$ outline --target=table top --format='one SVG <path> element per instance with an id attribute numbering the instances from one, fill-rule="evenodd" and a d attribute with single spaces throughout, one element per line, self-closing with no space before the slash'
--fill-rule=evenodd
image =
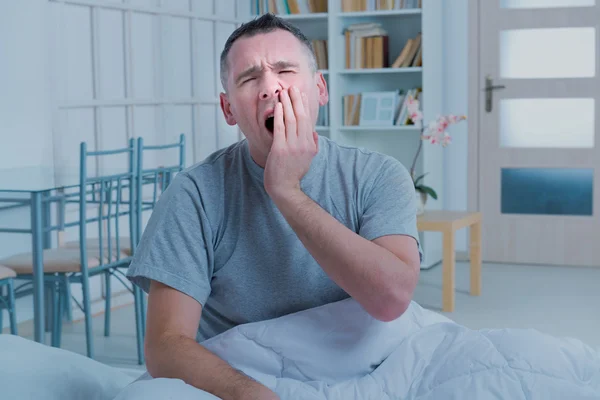
<path id="1" fill-rule="evenodd" d="M 36 166 L 32 167 L 26 167 L 6 169 L 0 169 L 0 193 L 5 193 L 9 192 L 18 193 L 23 193 L 42 192 L 77 187 L 80 185 L 79 167 L 61 167 Z M 103 170 L 103 175 L 110 174 L 121 174 L 127 172 L 126 169 L 116 169 L 110 168 Z M 88 177 L 94 177 L 94 174 L 88 171 Z"/>
<path id="2" fill-rule="evenodd" d="M 73 187 L 79 185 L 79 168 L 65 169 L 61 169 L 45 166 L 25 167 L 5 169 L 0 169 L 0 192 L 17 192 L 26 193 L 48 191 L 63 188 Z"/>
<path id="3" fill-rule="evenodd" d="M 439 231 L 447 229 L 454 229 L 454 230 L 471 225 L 477 222 L 481 221 L 481 213 L 479 212 L 444 210 L 426 210 L 425 212 L 417 217 L 417 224 L 419 230 Z"/>

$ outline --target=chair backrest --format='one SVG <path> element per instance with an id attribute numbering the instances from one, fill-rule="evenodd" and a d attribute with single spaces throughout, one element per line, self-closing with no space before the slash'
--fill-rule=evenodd
<path id="1" fill-rule="evenodd" d="M 134 139 L 130 139 L 127 147 L 113 150 L 88 151 L 86 142 L 80 144 L 80 167 L 79 206 L 79 237 L 82 263 L 88 256 L 87 230 L 90 224 L 96 224 L 98 231 L 98 248 L 101 264 L 120 262 L 131 255 L 124 255 L 122 247 L 122 228 L 121 219 L 127 218 L 130 238 L 128 245 L 133 251 L 136 242 L 136 227 L 135 208 L 137 168 L 136 148 Z M 104 172 L 92 174 L 88 174 L 88 158 L 93 157 L 104 157 L 113 156 L 120 154 L 126 156 L 128 165 L 126 170 Z M 98 206 L 97 216 L 88 216 L 88 207 L 91 203 Z"/>
<path id="2" fill-rule="evenodd" d="M 178 142 L 160 145 L 145 145 L 142 137 L 138 137 L 136 150 L 137 160 L 137 173 L 136 182 L 137 186 L 136 195 L 136 234 L 135 236 L 138 242 L 142 236 L 143 214 L 144 211 L 150 211 L 154 208 L 157 201 L 160 196 L 169 185 L 175 175 L 184 169 L 185 165 L 185 159 L 186 147 L 185 135 L 181 134 Z M 149 166 L 144 166 L 144 153 L 147 152 L 167 151 L 171 152 L 178 149 L 178 162 L 169 165 Z M 144 189 L 148 185 L 150 188 L 150 193 L 145 196 Z"/>

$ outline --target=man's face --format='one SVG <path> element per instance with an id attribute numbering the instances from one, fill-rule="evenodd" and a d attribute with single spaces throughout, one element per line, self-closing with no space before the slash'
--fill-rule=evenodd
<path id="1" fill-rule="evenodd" d="M 273 140 L 272 123 L 272 116 L 281 91 L 296 86 L 308 96 L 312 126 L 315 126 L 320 105 L 326 104 L 328 96 L 326 83 L 321 73 L 312 73 L 308 50 L 295 36 L 285 30 L 276 30 L 270 33 L 240 38 L 234 42 L 228 56 L 228 66 L 227 93 L 221 93 L 220 97 L 222 109 L 228 124 L 233 125 L 237 124 L 248 140 L 251 154 L 255 162 L 264 167 Z"/>

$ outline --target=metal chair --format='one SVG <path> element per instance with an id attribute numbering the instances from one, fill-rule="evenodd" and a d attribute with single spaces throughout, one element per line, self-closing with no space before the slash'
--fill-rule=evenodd
<path id="1" fill-rule="evenodd" d="M 164 145 L 145 145 L 142 137 L 136 138 L 136 158 L 135 197 L 136 201 L 135 210 L 135 233 L 132 235 L 134 246 L 130 246 L 130 237 L 120 237 L 121 250 L 128 255 L 133 256 L 135 248 L 141 237 L 143 230 L 143 212 L 152 211 L 160 195 L 168 186 L 176 173 L 182 171 L 185 165 L 185 135 L 181 134 L 178 142 Z M 143 352 L 143 340 L 139 339 L 145 337 L 146 321 L 146 306 L 145 295 L 141 289 L 134 286 L 133 291 L 135 300 L 136 328 L 136 335 L 138 339 L 138 362 L 142 364 L 144 359 Z M 174 149 L 178 150 L 178 162 L 172 165 L 168 165 L 148 166 L 144 164 L 144 152 L 172 151 Z M 87 249 L 96 252 L 100 244 L 98 239 L 87 240 Z M 80 248 L 80 241 L 70 241 L 61 245 L 65 248 Z M 111 310 L 107 308 L 105 327 L 105 336 L 108 336 L 108 330 Z M 144 187 L 150 188 L 148 196 L 144 198 Z M 106 286 L 107 297 L 110 297 L 110 286 Z M 67 296 L 71 297 L 68 293 L 69 285 L 66 285 Z"/>
<path id="2" fill-rule="evenodd" d="M 14 271 L 4 266 L 0 265 L 0 333 L 2 333 L 3 327 L 3 307 L 8 310 L 10 322 L 10 333 L 17 336 L 17 327 L 15 303 L 15 294 L 13 280 L 17 275 Z M 7 294 L 3 296 L 3 288 L 7 287 Z"/>
<path id="3" fill-rule="evenodd" d="M 82 284 L 83 304 L 73 299 L 84 314 L 86 331 L 86 348 L 88 357 L 94 358 L 93 336 L 90 291 L 90 277 L 104 275 L 106 291 L 105 302 L 105 336 L 110 333 L 111 276 L 115 277 L 129 289 L 120 275 L 124 277 L 123 269 L 129 266 L 137 242 L 135 238 L 136 230 L 136 152 L 135 141 L 131 139 L 128 147 L 114 150 L 96 151 L 88 151 L 86 142 L 80 144 L 80 182 L 78 191 L 64 196 L 64 204 L 77 203 L 79 218 L 72 222 L 65 222 L 63 214 L 59 223 L 61 230 L 71 227 L 78 227 L 79 237 L 77 248 L 58 248 L 44 250 L 44 281 L 52 288 L 53 302 L 52 345 L 60 348 L 65 295 L 70 297 L 69 287 L 72 282 Z M 101 174 L 88 174 L 88 158 L 98 158 L 119 154 L 127 155 L 129 168 L 124 172 Z M 5 259 L 3 263 L 17 272 L 20 279 L 32 279 L 32 253 L 24 253 Z M 129 227 L 129 246 L 123 247 L 121 239 L 121 218 L 127 218 Z M 88 242 L 88 230 L 96 225 L 98 232 L 98 238 L 93 240 L 98 246 L 90 246 Z M 98 210 L 97 216 L 89 215 L 88 204 L 96 205 Z M 136 303 L 136 324 L 141 326 L 141 316 Z M 144 337 L 137 332 L 138 348 Z M 143 354 L 138 351 L 138 361 L 143 364 Z M 140 300 L 135 294 L 136 302 Z"/>
<path id="4" fill-rule="evenodd" d="M 169 144 L 159 145 L 145 145 L 142 137 L 137 138 L 136 155 L 137 153 L 136 200 L 136 231 L 135 236 L 138 243 L 143 233 L 143 212 L 153 210 L 159 197 L 169 185 L 175 175 L 184 169 L 185 165 L 185 149 L 186 143 L 184 134 L 180 134 L 178 142 Z M 178 149 L 178 162 L 171 165 L 147 166 L 144 163 L 144 153 L 162 151 L 169 151 L 173 149 Z M 140 309 L 135 311 L 137 316 L 138 312 L 142 317 L 140 326 L 138 326 L 138 335 L 144 335 L 146 326 L 146 306 L 145 296 L 142 290 L 136 287 L 136 304 L 139 304 Z M 149 192 L 145 197 L 144 188 L 149 187 Z"/>

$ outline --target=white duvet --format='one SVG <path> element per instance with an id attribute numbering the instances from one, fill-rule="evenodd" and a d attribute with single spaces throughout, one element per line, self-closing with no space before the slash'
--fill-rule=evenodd
<path id="1" fill-rule="evenodd" d="M 335 303 L 272 320 L 239 326 L 207 341 L 202 344 L 237 368 L 275 390 L 283 400 L 439 399 L 600 399 L 600 352 L 574 339 L 555 338 L 533 330 L 471 330 L 433 312 L 425 310 L 413 302 L 405 314 L 397 320 L 386 323 L 373 319 L 352 299 Z M 6 364 L 6 351 L 15 353 L 15 340 L 0 334 L 0 393 L 13 394 L 6 399 L 20 398 L 69 399 L 112 399 L 132 379 L 105 366 L 61 350 L 47 348 L 48 357 L 40 355 L 40 345 L 27 341 L 36 373 L 48 376 L 41 377 L 11 368 Z M 70 373 L 60 375 L 64 379 L 79 380 L 79 392 L 70 396 L 64 390 L 65 383 L 57 383 L 57 366 L 68 364 Z M 19 396 L 18 379 L 27 379 L 28 396 Z M 42 397 L 34 397 L 35 386 L 41 382 L 45 385 Z M 168 393 L 175 398 L 183 398 L 177 393 Z M 22 363 L 17 363 L 18 368 L 28 368 Z M 60 391 L 60 396 L 51 397 Z"/>
<path id="2" fill-rule="evenodd" d="M 534 330 L 470 330 L 438 314 L 424 309 L 414 302 L 400 319 L 386 323 L 373 319 L 354 301 L 350 299 L 270 321 L 240 326 L 208 341 L 203 344 L 236 367 L 275 390 L 282 399 L 306 400 L 401 399 L 600 399 L 600 352 L 589 347 L 578 340 L 554 338 Z"/>

